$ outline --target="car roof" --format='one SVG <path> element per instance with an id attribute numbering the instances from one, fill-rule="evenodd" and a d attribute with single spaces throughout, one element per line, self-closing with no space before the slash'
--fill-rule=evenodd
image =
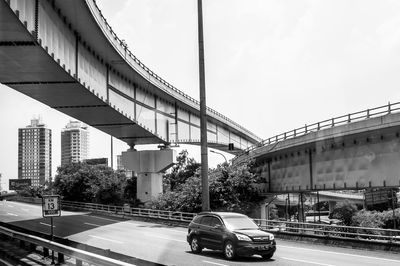
<path id="1" fill-rule="evenodd" d="M 219 216 L 223 218 L 232 217 L 248 217 L 245 215 L 240 213 L 230 212 L 202 212 L 197 215 L 215 215 Z"/>

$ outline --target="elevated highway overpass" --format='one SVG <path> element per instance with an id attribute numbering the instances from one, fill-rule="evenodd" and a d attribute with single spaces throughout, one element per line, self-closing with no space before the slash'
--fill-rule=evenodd
<path id="1" fill-rule="evenodd" d="M 168 149 L 168 145 L 181 143 L 200 144 L 200 106 L 199 102 L 171 85 L 144 65 L 128 48 L 126 44 L 117 36 L 93 0 L 40 0 L 0 0 L 0 82 L 59 111 L 83 122 L 127 143 L 131 148 L 122 154 L 122 160 L 125 167 L 138 173 L 139 198 L 145 202 L 162 191 L 161 172 L 173 164 L 176 156 L 173 150 Z M 261 140 L 258 136 L 211 108 L 207 108 L 207 135 L 209 147 L 236 154 Z M 157 144 L 167 148 L 161 151 L 153 151 L 137 152 L 134 147 L 141 144 Z"/>
<path id="2" fill-rule="evenodd" d="M 400 102 L 330 119 L 295 129 L 265 140 L 252 147 L 234 159 L 234 163 L 238 163 L 255 160 L 255 171 L 262 177 L 264 181 L 262 190 L 268 193 L 280 193 L 331 190 L 358 190 L 370 188 L 391 187 L 400 187 Z"/>
<path id="3" fill-rule="evenodd" d="M 59 111 L 78 119 L 123 141 L 132 146 L 140 144 L 165 144 L 187 142 L 198 143 L 200 138 L 199 102 L 171 85 L 148 68 L 128 49 L 126 44 L 117 36 L 93 0 L 79 1 L 61 1 L 1 0 L 0 5 L 0 82 Z M 208 108 L 208 137 L 211 147 L 216 146 L 221 150 L 236 153 L 262 140 L 256 135 L 215 110 Z M 234 150 L 228 150 L 228 143 L 233 143 Z"/>
<path id="4" fill-rule="evenodd" d="M 313 192 L 304 193 L 303 196 L 306 204 L 312 205 L 317 203 L 317 201 L 322 202 L 326 201 L 327 202 L 334 202 L 347 201 L 353 204 L 357 204 L 362 205 L 364 204 L 364 195 L 359 193 L 344 193 L 332 191 L 320 191 L 319 193 Z M 276 196 L 272 203 L 276 205 L 287 205 L 288 199 L 289 196 L 289 202 L 293 205 L 298 205 L 301 198 L 300 193 L 291 193 L 290 195 L 284 194 L 280 194 Z"/>

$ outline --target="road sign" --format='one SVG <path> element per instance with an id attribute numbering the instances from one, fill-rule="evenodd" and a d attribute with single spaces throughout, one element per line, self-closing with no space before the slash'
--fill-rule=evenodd
<path id="1" fill-rule="evenodd" d="M 42 199 L 42 211 L 43 217 L 54 217 L 59 216 L 61 215 L 60 196 L 56 195 L 44 195 Z"/>
<path id="2" fill-rule="evenodd" d="M 9 190 L 21 190 L 27 187 L 30 187 L 31 185 L 31 179 L 10 179 L 9 182 Z"/>
<path id="3" fill-rule="evenodd" d="M 391 197 L 392 191 L 390 188 L 386 188 L 384 189 L 374 189 L 368 190 L 364 193 L 365 201 L 366 205 L 368 206 L 372 205 L 377 204 L 387 203 Z"/>

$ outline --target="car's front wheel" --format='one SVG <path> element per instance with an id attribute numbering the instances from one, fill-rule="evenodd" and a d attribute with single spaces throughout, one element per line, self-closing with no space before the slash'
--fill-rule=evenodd
<path id="1" fill-rule="evenodd" d="M 269 253 L 271 254 L 263 255 L 262 254 L 262 258 L 266 260 L 267 260 L 271 259 L 274 253 Z"/>
<path id="2" fill-rule="evenodd" d="M 226 259 L 231 260 L 235 258 L 236 256 L 235 248 L 232 242 L 231 241 L 227 241 L 224 246 L 224 255 Z"/>
<path id="3" fill-rule="evenodd" d="M 193 253 L 200 253 L 202 251 L 202 247 L 201 249 L 198 238 L 195 236 L 194 235 L 191 239 L 190 244 L 191 249 Z"/>

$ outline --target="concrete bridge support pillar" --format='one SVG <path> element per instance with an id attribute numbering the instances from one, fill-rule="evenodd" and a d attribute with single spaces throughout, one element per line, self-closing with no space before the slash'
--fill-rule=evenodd
<path id="1" fill-rule="evenodd" d="M 124 152 L 122 152 L 122 163 L 126 169 L 133 171 L 137 173 L 137 198 L 144 203 L 149 201 L 161 194 L 162 194 L 162 175 L 166 170 L 175 164 L 176 160 L 176 152 L 170 149 L 138 151 L 131 149 Z"/>
<path id="2" fill-rule="evenodd" d="M 261 209 L 260 211 L 261 227 L 267 227 L 268 229 L 268 223 L 269 222 L 265 221 L 270 219 L 270 204 L 277 198 L 274 196 L 268 196 L 264 203 L 262 203 L 260 207 Z"/>
<path id="3" fill-rule="evenodd" d="M 261 211 L 260 212 L 261 226 L 266 226 L 266 221 L 264 221 L 268 219 L 267 212 L 266 208 L 267 210 L 267 203 L 262 203 L 260 207 Z"/>
<path id="4" fill-rule="evenodd" d="M 336 205 L 336 201 L 328 201 L 329 207 L 329 213 L 330 215 L 333 211 Z"/>

